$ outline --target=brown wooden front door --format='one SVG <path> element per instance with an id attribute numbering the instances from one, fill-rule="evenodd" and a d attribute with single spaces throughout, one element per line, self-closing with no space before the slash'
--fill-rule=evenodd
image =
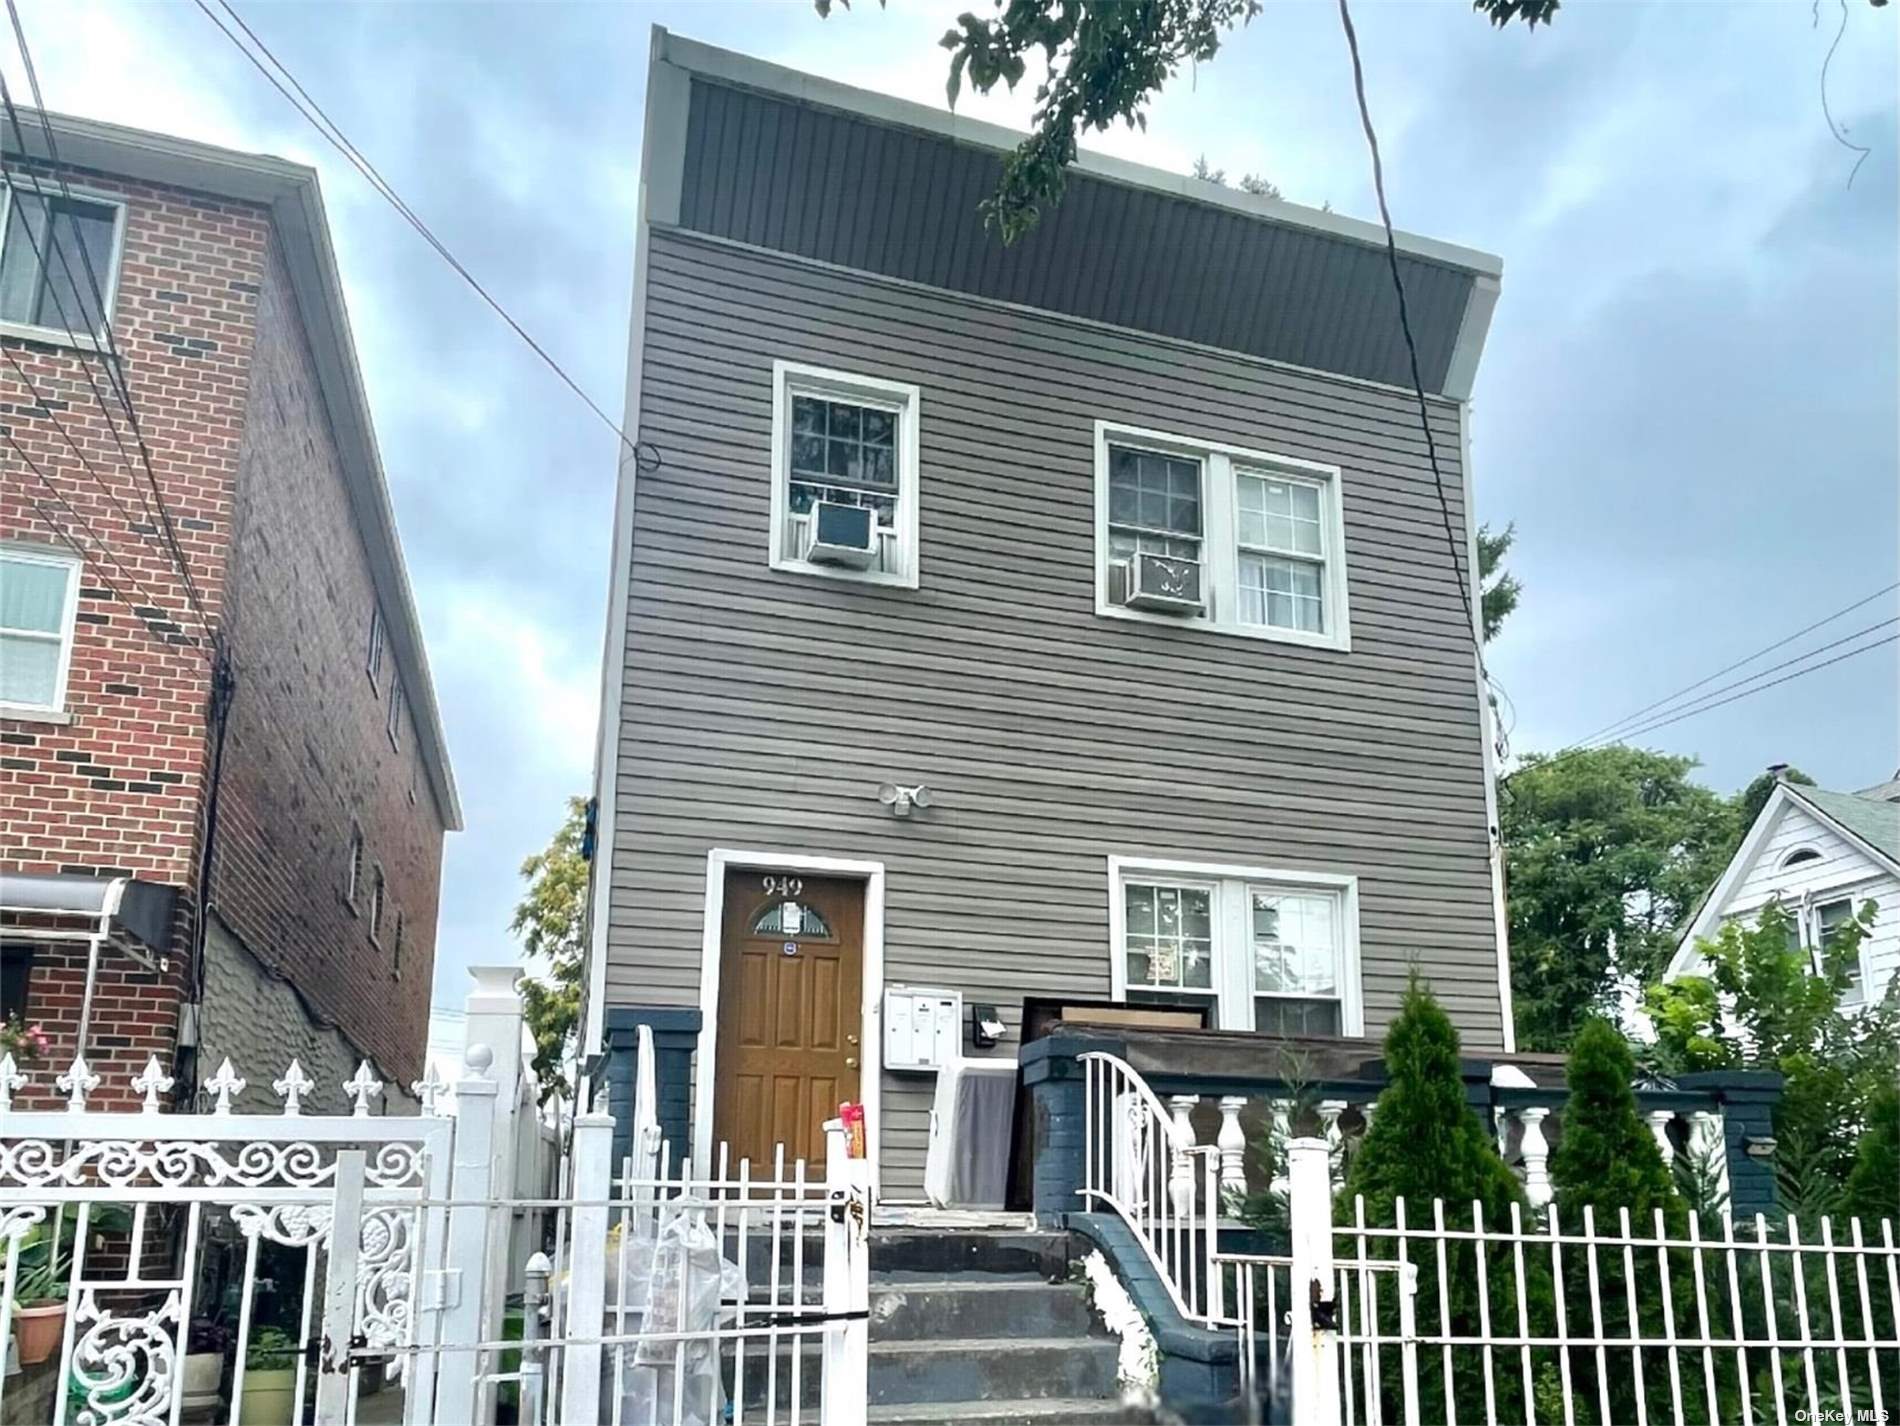
<path id="1" fill-rule="evenodd" d="M 839 1103 L 860 1098 L 864 883 L 757 870 L 728 871 L 724 899 L 713 1136 L 729 1145 L 733 1173 L 740 1159 L 750 1157 L 755 1177 L 771 1165 L 775 1144 L 784 1143 L 788 1168 L 795 1157 L 823 1165 L 823 1121 L 836 1116 Z"/>

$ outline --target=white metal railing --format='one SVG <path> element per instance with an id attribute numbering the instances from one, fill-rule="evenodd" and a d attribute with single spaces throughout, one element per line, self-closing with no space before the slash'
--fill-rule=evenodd
<path id="1" fill-rule="evenodd" d="M 1131 1229 L 1182 1315 L 1207 1325 L 1224 1322 L 1222 1282 L 1213 1262 L 1223 1195 L 1221 1147 L 1196 1145 L 1190 1118 L 1199 1096 L 1173 1096 L 1165 1106 L 1134 1069 L 1113 1054 L 1091 1050 L 1077 1057 L 1083 1066 L 1085 1113 L 1083 1195 L 1086 1205 L 1115 1213 Z M 1238 1153 L 1231 1167 L 1239 1170 Z"/>
<path id="2" fill-rule="evenodd" d="M 598 1112 L 577 1120 L 569 1198 L 537 1204 L 556 1216 L 556 1256 L 548 1266 L 547 1320 L 524 1320 L 524 1340 L 462 1344 L 477 1355 L 483 1411 L 510 1382 L 519 1385 L 522 1422 L 537 1426 L 582 1422 L 614 1426 L 743 1426 L 749 1422 L 862 1426 L 867 1408 L 869 1171 L 865 1160 L 848 1158 L 843 1124 L 827 1124 L 827 1161 L 820 1173 L 778 1148 L 768 1171 L 742 1159 L 735 1167 L 722 1144 L 713 1176 L 695 1177 L 690 1158 L 660 1143 L 649 1167 L 630 1154 L 610 1184 L 606 1168 L 613 1121 Z M 518 1352 L 518 1366 L 501 1360 Z"/>
<path id="3" fill-rule="evenodd" d="M 1363 1199 L 1354 1200 L 1351 1223 L 1336 1226 L 1323 1138 L 1289 1142 L 1291 1258 L 1216 1253 L 1213 1269 L 1230 1280 L 1244 1389 L 1276 1391 L 1290 1370 L 1293 1419 L 1318 1426 L 1394 1421 L 1581 1422 L 1772 1423 L 1883 1421 L 1900 1408 L 1900 1261 L 1893 1221 L 1735 1221 L 1725 1214 L 1712 1227 L 1690 1212 L 1673 1226 L 1659 1211 L 1649 1223 L 1633 1223 L 1626 1209 L 1604 1226 L 1588 1211 L 1573 1225 L 1555 1209 L 1488 1222 L 1482 1206 L 1432 1203 L 1427 1222 L 1397 1201 L 1388 1222 L 1374 1222 Z"/>

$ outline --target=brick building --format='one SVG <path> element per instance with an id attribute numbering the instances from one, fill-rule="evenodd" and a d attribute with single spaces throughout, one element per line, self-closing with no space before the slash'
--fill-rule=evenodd
<path id="1" fill-rule="evenodd" d="M 24 155 L 9 146 L 0 197 L 0 949 L 0 1014 L 47 1029 L 58 1068 L 79 1048 L 112 1094 L 153 1054 L 174 1076 L 181 1105 L 227 1054 L 251 1083 L 245 1097 L 274 1104 L 268 1082 L 294 1053 L 319 1084 L 310 1108 L 340 1106 L 339 1083 L 365 1057 L 389 1086 L 385 1107 L 401 1107 L 423 1064 L 444 833 L 461 825 L 441 724 L 356 359 L 315 172 L 301 166 L 88 121 L 51 117 L 54 145 L 28 114 Z"/>

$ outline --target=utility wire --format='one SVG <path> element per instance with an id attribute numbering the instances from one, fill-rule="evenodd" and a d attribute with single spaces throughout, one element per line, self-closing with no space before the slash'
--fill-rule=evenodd
<path id="1" fill-rule="evenodd" d="M 195 0 L 206 16 L 295 109 L 336 149 L 548 367 L 624 445 L 638 459 L 637 445 L 607 414 L 529 332 L 516 320 L 431 230 L 313 98 L 290 71 L 248 25 L 228 0 L 218 0 L 222 9 L 257 49 L 255 54 L 219 16 L 205 0 Z"/>
<path id="2" fill-rule="evenodd" d="M 68 205 L 70 223 L 105 338 L 104 368 L 125 412 L 156 507 L 161 535 L 180 574 L 188 599 L 208 632 L 211 624 L 199 594 L 153 468 L 126 377 L 121 367 L 107 301 L 87 248 L 79 234 L 77 214 L 72 209 L 72 197 L 15 0 L 5 1 L 47 147 L 49 164 Z M 37 177 L 28 169 L 27 174 L 47 213 L 47 236 L 77 294 L 70 261 L 55 236 L 52 205 Z M 28 155 L 20 118 L 9 91 L 0 77 L 0 93 L 23 159 Z M 55 306 L 70 337 L 79 342 L 54 289 Z M 34 250 L 44 269 L 44 258 L 35 242 Z M 111 422 L 110 411 L 101 397 L 100 404 Z"/>
<path id="3" fill-rule="evenodd" d="M 1895 582 L 1857 600 L 1713 672 L 1677 691 L 1653 702 L 1578 740 L 1573 746 L 1582 746 L 1596 741 L 1642 719 L 1646 715 L 1678 701 L 1717 678 L 1734 671 L 1900 588 L 1900 582 Z"/>
<path id="4" fill-rule="evenodd" d="M 1803 662 L 1818 654 L 1826 652 L 1876 631 L 1900 623 L 1900 616 L 1894 616 L 1874 623 L 1847 635 L 1770 666 L 1736 681 L 1719 687 L 1693 700 L 1690 705 L 1686 705 L 1687 711 L 1701 711 L 1699 705 L 1705 704 L 1708 699 L 1755 682 L 1767 675 Z M 1610 735 L 1602 740 L 1589 740 L 1577 747 L 1601 746 L 1608 742 L 1621 740 L 1642 729 L 1638 729 Z M 1686 711 L 1683 707 L 1669 708 L 1660 716 L 1666 718 L 1669 714 Z M 1644 725 L 1645 728 L 1661 725 L 1653 720 Z"/>
<path id="5" fill-rule="evenodd" d="M 1410 375 L 1446 535 L 1466 619 L 1479 646 L 1479 664 L 1483 667 L 1481 627 L 1474 613 L 1465 565 L 1465 554 L 1455 534 L 1420 369 L 1417 347 L 1409 318 L 1408 303 L 1385 186 L 1381 153 L 1370 112 L 1358 42 L 1347 0 L 1337 2 L 1352 65 L 1354 85 L 1360 118 L 1370 153 L 1374 187 L 1384 231 L 1387 260 L 1397 299 L 1399 322 L 1408 357 Z"/>
<path id="6" fill-rule="evenodd" d="M 1893 643 L 1900 640 L 1900 634 L 1891 634 L 1886 637 L 1838 655 L 1832 658 L 1800 668 L 1779 678 L 1755 686 L 1708 704 L 1679 712 L 1638 729 L 1630 736 L 1638 736 L 1767 690 L 1808 674 Z M 1576 753 L 1595 749 L 1574 749 Z"/>
<path id="7" fill-rule="evenodd" d="M 0 431 L 0 436 L 26 466 L 112 562 L 126 582 L 147 600 L 145 607 L 162 616 L 166 613 L 164 607 L 131 569 L 118 556 L 107 542 L 23 448 L 9 431 Z M 201 641 L 169 617 L 153 618 L 140 612 L 140 606 L 134 605 L 108 583 L 107 587 L 120 598 L 156 639 L 159 633 L 154 625 L 164 624 L 179 631 L 175 640 L 193 648 L 200 648 Z M 71 538 L 63 532 L 42 503 L 36 501 L 56 533 L 71 544 Z M 96 572 L 100 572 L 97 558 L 86 556 L 81 552 Z M 168 635 L 165 641 L 170 644 L 174 640 Z"/>

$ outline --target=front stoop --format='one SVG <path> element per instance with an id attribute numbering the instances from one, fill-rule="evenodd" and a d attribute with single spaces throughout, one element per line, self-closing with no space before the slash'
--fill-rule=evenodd
<path id="1" fill-rule="evenodd" d="M 1102 1328 L 1080 1284 L 1070 1279 L 1071 1244 L 1067 1234 L 1054 1232 L 956 1230 L 934 1231 L 874 1230 L 871 1247 L 869 1383 L 870 1421 L 876 1426 L 926 1426 L 930 1422 L 964 1426 L 1136 1426 L 1153 1420 L 1146 1411 L 1123 1403 L 1116 1381 L 1118 1345 Z"/>

